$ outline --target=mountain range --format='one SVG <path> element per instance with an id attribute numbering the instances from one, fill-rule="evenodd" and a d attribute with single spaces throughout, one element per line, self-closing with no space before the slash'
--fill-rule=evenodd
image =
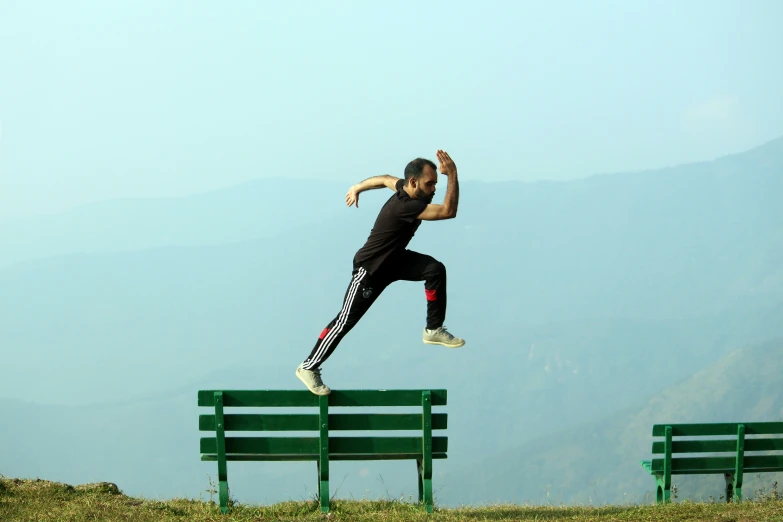
<path id="1" fill-rule="evenodd" d="M 420 283 L 398 283 L 389 288 L 324 365 L 324 380 L 334 388 L 448 388 L 450 457 L 436 465 L 436 494 L 449 504 L 523 498 L 543 502 L 541 483 L 565 502 L 617 501 L 619 483 L 639 499 L 653 484 L 638 464 L 649 449 L 649 431 L 659 412 L 675 419 L 741 417 L 742 407 L 731 410 L 707 398 L 721 395 L 725 382 L 708 377 L 725 371 L 738 350 L 749 350 L 748 362 L 781 349 L 775 340 L 783 335 L 783 212 L 779 203 L 783 180 L 783 138 L 742 154 L 659 170 L 596 176 L 567 182 L 462 182 L 459 215 L 455 220 L 423 224 L 409 247 L 444 261 L 449 272 L 448 328 L 468 341 L 462 350 L 435 349 L 420 342 L 426 303 Z M 234 188 L 180 199 L 106 201 L 62 214 L 0 222 L 0 346 L 3 360 L 0 413 L 10 428 L 0 429 L 0 474 L 67 481 L 112 480 L 129 493 L 151 496 L 198 495 L 212 466 L 198 461 L 196 390 L 210 388 L 300 388 L 292 370 L 310 351 L 318 333 L 338 311 L 349 279 L 352 255 L 362 245 L 389 190 L 362 193 L 359 209 L 344 207 L 345 186 L 329 182 L 260 180 Z M 232 488 L 243 501 L 283 501 L 313 489 L 315 473 L 304 463 L 251 465 L 236 463 Z M 332 476 L 347 475 L 338 497 L 415 492 L 411 463 L 339 464 Z M 737 399 L 758 420 L 779 415 L 779 402 L 765 402 L 758 389 L 729 380 Z M 613 458 L 601 463 L 586 436 L 596 437 Z M 670 397 L 671 408 L 648 409 L 660 396 Z M 775 375 L 762 372 L 765 362 L 755 369 L 774 388 Z M 747 383 L 755 368 L 747 362 L 741 382 Z M 604 486 L 602 495 L 589 494 L 596 481 Z M 622 437 L 598 436 L 606 428 Z"/>

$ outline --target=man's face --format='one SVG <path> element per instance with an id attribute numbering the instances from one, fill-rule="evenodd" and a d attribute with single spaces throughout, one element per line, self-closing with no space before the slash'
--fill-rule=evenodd
<path id="1" fill-rule="evenodd" d="M 425 165 L 423 172 L 415 188 L 415 198 L 424 200 L 429 204 L 432 200 L 435 194 L 437 181 L 437 173 L 430 165 Z"/>

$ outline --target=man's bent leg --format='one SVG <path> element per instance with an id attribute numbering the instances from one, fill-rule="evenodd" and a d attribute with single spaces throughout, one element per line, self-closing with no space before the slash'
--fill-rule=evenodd
<path id="1" fill-rule="evenodd" d="M 424 332 L 423 341 L 428 344 L 438 344 L 450 347 L 458 347 L 464 345 L 464 340 L 455 337 L 446 330 L 444 326 L 447 304 L 447 279 L 445 265 L 433 257 L 408 250 L 406 250 L 401 263 L 395 273 L 397 279 L 411 281 L 424 281 L 424 287 L 427 304 L 427 323 Z"/>

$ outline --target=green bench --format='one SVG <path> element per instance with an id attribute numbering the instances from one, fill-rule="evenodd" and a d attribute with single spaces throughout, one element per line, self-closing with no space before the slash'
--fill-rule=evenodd
<path id="1" fill-rule="evenodd" d="M 214 408 L 211 413 L 199 415 L 199 430 L 214 432 L 214 436 L 200 438 L 201 461 L 218 461 L 219 503 L 224 514 L 228 508 L 227 461 L 313 461 L 317 462 L 318 488 L 321 512 L 329 512 L 329 462 L 335 460 L 393 460 L 410 459 L 416 461 L 418 474 L 418 499 L 430 514 L 433 508 L 432 483 L 432 460 L 447 458 L 447 436 L 433 436 L 433 430 L 445 430 L 447 426 L 447 413 L 432 413 L 432 406 L 446 406 L 447 390 L 333 390 L 329 396 L 317 396 L 306 390 L 200 390 L 198 394 L 198 406 Z M 363 431 L 372 433 L 398 430 L 419 431 L 415 436 L 335 436 L 335 432 Z M 261 408 L 303 408 L 305 413 L 242 413 L 240 408 Z M 372 413 L 339 413 L 330 408 L 372 407 Z M 316 431 L 311 437 L 293 436 L 262 436 L 269 432 L 303 432 Z M 390 407 L 417 407 L 416 413 L 388 413 Z M 243 436 L 228 436 L 227 432 L 243 432 Z M 261 432 L 249 437 L 247 432 Z"/>
<path id="2" fill-rule="evenodd" d="M 656 503 L 670 502 L 671 474 L 724 474 L 726 486 L 725 495 L 727 503 L 735 497 L 738 502 L 742 500 L 743 473 L 780 472 L 783 468 L 783 422 L 752 422 L 744 423 L 665 424 L 652 426 L 652 435 L 661 439 L 652 441 L 652 453 L 662 457 L 641 461 L 641 465 L 656 479 Z"/>

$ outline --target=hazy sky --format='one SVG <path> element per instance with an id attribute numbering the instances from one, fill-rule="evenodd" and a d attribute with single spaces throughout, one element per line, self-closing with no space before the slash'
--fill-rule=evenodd
<path id="1" fill-rule="evenodd" d="M 348 183 L 382 172 L 400 175 L 408 160 L 444 147 L 453 155 L 463 179 L 505 180 L 566 179 L 598 173 L 653 168 L 737 153 L 783 135 L 783 1 L 569 1 L 318 2 L 68 1 L 46 2 L 5 0 L 0 3 L 0 219 L 49 212 L 105 198 L 188 194 L 262 177 L 334 178 Z"/>

